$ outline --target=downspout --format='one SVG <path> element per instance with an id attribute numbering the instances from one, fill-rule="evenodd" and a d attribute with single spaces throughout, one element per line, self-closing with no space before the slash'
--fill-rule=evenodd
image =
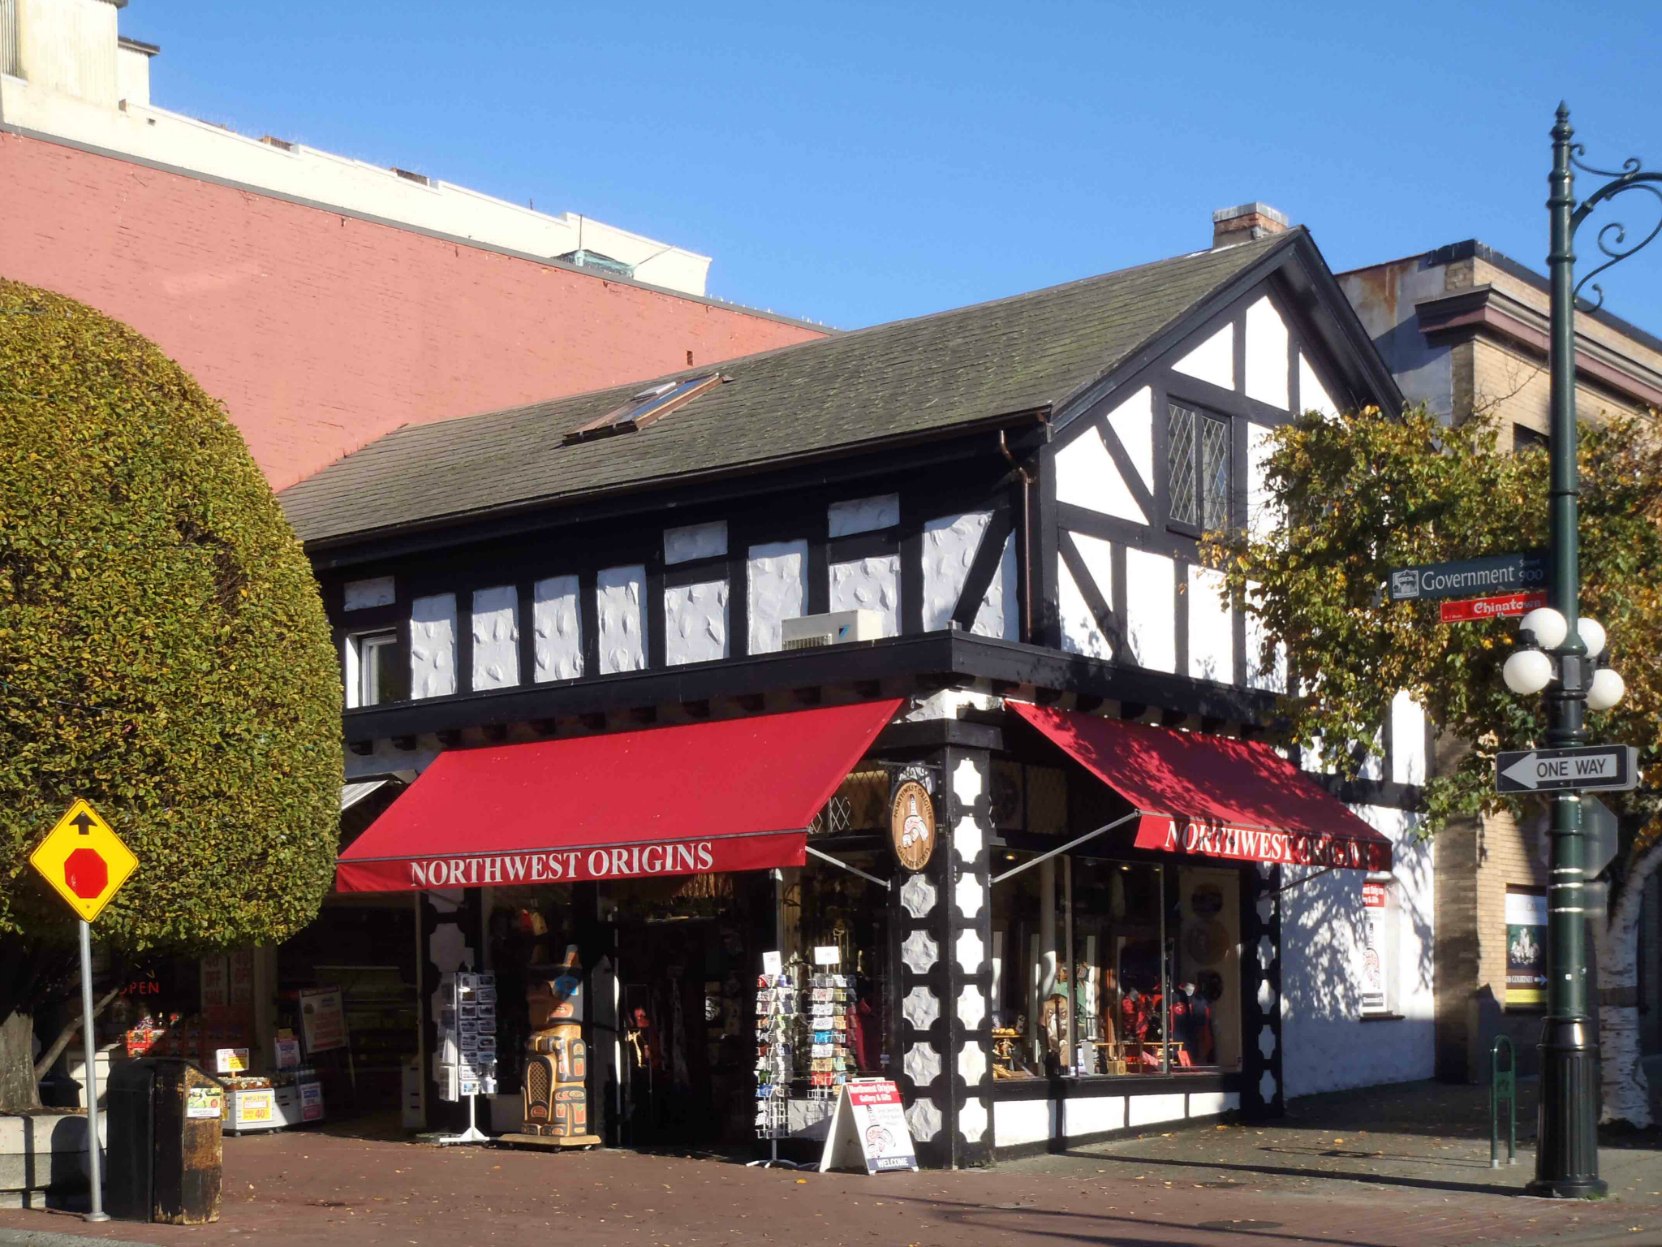
<path id="1" fill-rule="evenodd" d="M 1021 531 L 1023 546 L 1021 561 L 1022 569 L 1022 618 L 1021 639 L 1030 644 L 1033 638 L 1032 619 L 1033 594 L 1032 589 L 1033 542 L 1031 535 L 1031 491 L 1036 477 L 1026 465 L 1017 461 L 1008 445 L 1006 430 L 1000 429 L 998 435 L 999 449 L 1021 483 Z"/>

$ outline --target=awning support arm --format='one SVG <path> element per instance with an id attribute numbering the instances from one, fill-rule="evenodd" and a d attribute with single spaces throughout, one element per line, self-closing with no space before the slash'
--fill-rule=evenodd
<path id="1" fill-rule="evenodd" d="M 1328 866 L 1315 871 L 1310 874 L 1277 888 L 1271 895 L 1277 896 L 1302 886 L 1338 868 L 1333 866 Z"/>
<path id="2" fill-rule="evenodd" d="M 806 846 L 806 852 L 811 855 L 869 881 L 887 890 L 891 885 L 890 881 L 870 874 L 850 864 L 823 852 L 811 846 Z"/>
<path id="3" fill-rule="evenodd" d="M 1132 819 L 1143 817 L 1144 811 L 1136 810 L 1012 868 L 1004 873 L 992 877 L 990 884 L 997 884 L 1029 868 L 1078 846 L 1120 826 Z"/>

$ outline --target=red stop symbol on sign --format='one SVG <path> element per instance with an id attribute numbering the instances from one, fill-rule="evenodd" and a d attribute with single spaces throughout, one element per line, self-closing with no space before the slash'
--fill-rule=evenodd
<path id="1" fill-rule="evenodd" d="M 75 895 L 86 900 L 92 900 L 102 895 L 108 884 L 108 868 L 104 859 L 96 850 L 89 848 L 78 848 L 71 852 L 65 860 L 64 869 L 66 884 Z"/>

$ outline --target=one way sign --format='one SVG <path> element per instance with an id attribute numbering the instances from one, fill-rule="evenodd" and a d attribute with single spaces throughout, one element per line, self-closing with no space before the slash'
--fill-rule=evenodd
<path id="1" fill-rule="evenodd" d="M 1623 745 L 1600 745 L 1584 747 L 1530 750 L 1498 753 L 1496 760 L 1496 790 L 1502 793 L 1530 793 L 1581 790 L 1621 791 L 1634 788 L 1637 783 L 1637 748 Z"/>

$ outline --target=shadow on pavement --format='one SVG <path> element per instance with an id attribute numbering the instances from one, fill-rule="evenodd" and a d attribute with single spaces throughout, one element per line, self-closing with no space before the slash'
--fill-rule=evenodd
<path id="1" fill-rule="evenodd" d="M 1247 1173 L 1354 1182 L 1452 1192 L 1497 1195 L 1518 1195 L 1523 1179 L 1517 1178 L 1507 1184 L 1463 1182 L 1348 1170 L 1280 1165 L 1231 1163 L 1214 1160 L 1190 1160 L 1154 1157 L 1116 1150 L 1105 1159 L 1131 1164 Z M 1067 1154 L 1100 1161 L 1105 1158 L 1102 1153 L 1071 1152 Z M 1518 1174 L 1520 1166 L 1491 1172 Z M 1265 1152 L 1291 1150 L 1266 1147 Z M 1323 1155 L 1312 1150 L 1309 1155 Z M 1415 1157 L 1415 1163 L 1426 1163 Z"/>

